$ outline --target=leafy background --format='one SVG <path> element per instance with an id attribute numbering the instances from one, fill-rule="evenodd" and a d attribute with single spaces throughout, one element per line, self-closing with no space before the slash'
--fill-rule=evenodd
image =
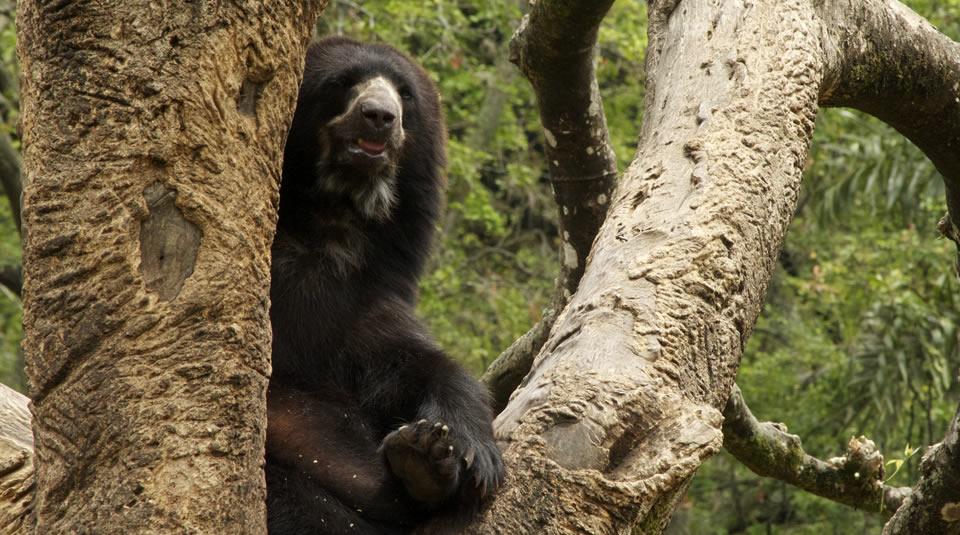
<path id="1" fill-rule="evenodd" d="M 937 236 L 936 222 L 944 212 L 943 187 L 937 172 L 914 146 L 877 120 L 848 110 L 825 110 L 819 117 L 801 200 L 760 320 L 748 345 L 738 381 L 757 418 L 786 422 L 811 454 L 824 458 L 842 453 L 850 437 L 862 434 L 874 439 L 885 453 L 892 484 L 909 485 L 916 477 L 919 449 L 941 438 L 958 399 L 960 297 L 952 267 L 953 245 Z M 448 205 L 429 273 L 422 282 L 420 312 L 444 347 L 477 374 L 538 319 L 550 296 L 557 270 L 557 229 L 535 104 L 527 83 L 507 61 L 507 43 L 527 3 L 522 0 L 332 0 L 317 29 L 319 35 L 334 33 L 393 44 L 417 57 L 440 84 L 450 131 Z M 669 529 L 673 534 L 848 534 L 877 533 L 884 519 L 828 502 L 772 480 L 758 478 L 724 453 L 703 465 Z M 646 14 L 645 3 L 638 0 L 616 1 L 601 30 L 597 71 L 612 138 L 622 169 L 632 158 L 642 118 Z M 22 358 L 19 352 L 21 306 L 15 294 L 0 288 L 0 380 L 23 391 Z M 907 0 L 907 4 L 956 41 L 960 39 L 960 0 Z M 19 239 L 5 199 L 0 199 L 0 266 L 20 264 Z M 0 8 L 0 61 L 9 72 L 16 72 L 14 13 Z M 15 88 L 3 95 L 2 129 L 18 144 Z"/>

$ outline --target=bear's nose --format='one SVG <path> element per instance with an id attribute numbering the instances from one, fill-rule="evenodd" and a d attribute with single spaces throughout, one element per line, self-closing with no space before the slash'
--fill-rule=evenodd
<path id="1" fill-rule="evenodd" d="M 390 104 L 390 103 L 380 99 L 370 99 L 360 103 L 360 110 L 368 125 L 377 130 L 389 129 L 393 124 L 396 117 L 396 112 Z"/>

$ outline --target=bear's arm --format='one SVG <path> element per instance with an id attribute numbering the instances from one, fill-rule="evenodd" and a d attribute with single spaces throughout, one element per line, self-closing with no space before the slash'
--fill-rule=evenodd
<path id="1" fill-rule="evenodd" d="M 422 324 L 416 319 L 410 306 L 398 299 L 380 301 L 357 326 L 357 333 L 346 338 L 352 341 L 350 351 L 361 359 L 370 359 L 369 364 L 361 367 L 368 372 L 362 381 L 367 405 L 401 418 L 396 425 L 417 423 L 422 420 L 448 426 L 450 438 L 461 461 L 457 493 L 459 501 L 476 503 L 497 488 L 502 481 L 504 471 L 499 451 L 493 438 L 492 419 L 488 394 L 481 384 L 437 347 Z"/>
<path id="2" fill-rule="evenodd" d="M 386 520 L 402 524 L 412 524 L 422 514 L 397 480 L 392 475 L 378 453 L 379 439 L 352 404 L 327 396 L 271 385 L 268 397 L 268 419 L 267 450 L 272 460 L 297 470 L 328 491 L 348 508 L 361 512 L 365 518 Z"/>

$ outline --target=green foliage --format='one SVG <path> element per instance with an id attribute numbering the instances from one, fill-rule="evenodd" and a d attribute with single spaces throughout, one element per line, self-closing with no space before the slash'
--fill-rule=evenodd
<path id="1" fill-rule="evenodd" d="M 943 183 L 936 170 L 915 146 L 879 120 L 850 110 L 837 109 L 823 111 L 818 118 L 814 147 L 805 185 L 804 207 L 822 223 L 831 223 L 848 216 L 852 208 L 867 208 L 870 217 L 885 216 L 899 217 L 904 225 L 914 222 L 936 200 L 936 206 L 942 206 Z"/>
<path id="2" fill-rule="evenodd" d="M 820 429 L 835 439 L 834 447 L 839 449 L 850 435 L 864 433 L 883 444 L 897 442 L 895 448 L 932 438 L 910 425 L 900 429 L 898 423 L 919 420 L 931 399 L 941 400 L 955 387 L 953 374 L 960 363 L 956 326 L 960 318 L 957 294 L 960 289 L 949 261 L 953 245 L 912 227 L 902 227 L 891 221 L 870 217 L 865 208 L 851 214 L 855 225 L 832 225 L 828 234 L 802 215 L 795 223 L 786 248 L 788 269 L 779 274 L 762 317 L 746 354 L 741 382 L 746 390 L 753 384 L 771 385 L 771 381 L 792 381 L 781 386 L 796 396 L 791 402 L 799 412 L 793 426 L 808 424 L 814 437 Z M 787 417 L 778 406 L 777 414 L 767 413 L 764 395 L 780 396 L 784 390 L 771 392 L 765 385 L 761 392 L 746 391 L 751 404 L 758 405 L 758 416 L 774 419 Z M 803 396 L 813 396 L 813 405 L 827 405 L 831 416 L 825 426 L 823 415 L 809 414 Z M 934 221 L 939 211 L 926 213 Z"/>
<path id="3" fill-rule="evenodd" d="M 25 390 L 25 380 L 23 375 L 20 342 L 22 338 L 22 309 L 19 298 L 5 287 L 0 286 L 0 382 L 22 391 Z M 20 265 L 20 239 L 12 217 L 10 205 L 5 195 L 0 192 L 0 267 Z M 12 13 L 0 9 L 0 64 L 14 81 L 18 75 L 15 46 L 16 32 Z M 15 86 L 0 95 L 0 129 L 10 135 L 15 148 L 19 148 L 17 125 L 19 121 L 19 99 Z"/>

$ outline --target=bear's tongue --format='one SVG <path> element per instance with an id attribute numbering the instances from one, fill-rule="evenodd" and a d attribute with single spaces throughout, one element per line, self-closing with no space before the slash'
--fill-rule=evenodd
<path id="1" fill-rule="evenodd" d="M 365 152 L 372 155 L 378 155 L 385 150 L 386 143 L 367 140 L 361 138 L 358 141 L 358 146 Z"/>

